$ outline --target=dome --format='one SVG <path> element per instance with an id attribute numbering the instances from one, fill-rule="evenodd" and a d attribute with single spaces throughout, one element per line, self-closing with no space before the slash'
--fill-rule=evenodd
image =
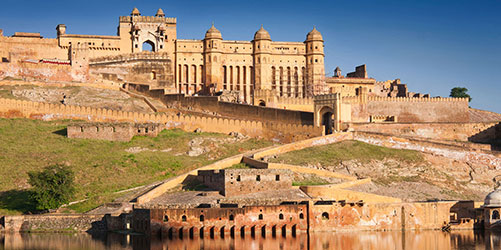
<path id="1" fill-rule="evenodd" d="M 165 15 L 162 9 L 160 8 L 159 8 L 155 16 L 160 17 L 165 17 Z"/>
<path id="2" fill-rule="evenodd" d="M 254 36 L 254 40 L 271 40 L 271 38 L 269 34 L 263 27 L 262 25 L 261 28 L 256 32 Z"/>
<path id="3" fill-rule="evenodd" d="M 307 36 L 306 40 L 309 41 L 323 41 L 323 39 L 321 34 L 314 26 L 313 30 L 308 33 Z"/>
<path id="4" fill-rule="evenodd" d="M 487 195 L 484 202 L 484 207 L 501 207 L 501 188 L 499 188 L 495 190 Z"/>
<path id="5" fill-rule="evenodd" d="M 214 27 L 214 24 L 212 24 L 211 28 L 208 30 L 207 31 L 205 35 L 205 39 L 222 39 L 222 36 L 220 31 Z"/>
<path id="6" fill-rule="evenodd" d="M 135 7 L 134 8 L 131 13 L 131 16 L 139 16 L 140 14 L 139 10 Z"/>

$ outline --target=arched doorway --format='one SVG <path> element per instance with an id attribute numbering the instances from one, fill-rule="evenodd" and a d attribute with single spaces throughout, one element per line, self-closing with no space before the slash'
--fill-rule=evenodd
<path id="1" fill-rule="evenodd" d="M 260 100 L 259 102 L 259 106 L 265 107 L 266 106 L 266 102 L 264 100 Z"/>
<path id="2" fill-rule="evenodd" d="M 155 50 L 155 45 L 152 41 L 149 40 L 145 41 L 142 45 L 142 51 L 149 51 L 154 52 Z"/>
<path id="3" fill-rule="evenodd" d="M 332 134 L 333 132 L 333 117 L 334 111 L 332 108 L 328 107 L 323 107 L 319 112 L 321 118 L 321 122 L 320 124 L 324 126 L 324 131 L 325 135 Z"/>

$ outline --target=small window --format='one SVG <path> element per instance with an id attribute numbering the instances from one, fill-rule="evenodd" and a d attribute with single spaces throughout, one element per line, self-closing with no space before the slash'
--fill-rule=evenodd
<path id="1" fill-rule="evenodd" d="M 279 219 L 282 220 L 284 219 L 284 215 L 283 214 L 279 214 Z"/>
<path id="2" fill-rule="evenodd" d="M 234 215 L 230 214 L 229 219 L 230 221 L 234 221 Z"/>
<path id="3" fill-rule="evenodd" d="M 318 59 L 315 59 L 315 62 L 318 62 Z"/>
<path id="4" fill-rule="evenodd" d="M 257 175 L 256 177 L 256 181 L 260 181 L 261 180 L 260 175 Z"/>
<path id="5" fill-rule="evenodd" d="M 138 48 L 138 45 L 136 43 L 135 48 Z"/>
<path id="6" fill-rule="evenodd" d="M 145 128 L 145 133 L 148 133 L 148 128 Z"/>
<path id="7" fill-rule="evenodd" d="M 116 128 L 114 127 L 112 128 L 113 132 L 116 132 Z"/>
<path id="8" fill-rule="evenodd" d="M 204 221 L 204 215 L 200 215 L 200 221 Z"/>
<path id="9" fill-rule="evenodd" d="M 160 45 L 160 49 L 163 49 L 163 45 Z"/>
<path id="10" fill-rule="evenodd" d="M 84 131 L 83 127 L 80 127 L 80 132 L 84 132 Z"/>
<path id="11" fill-rule="evenodd" d="M 184 214 L 182 217 L 182 221 L 184 222 L 188 219 L 187 218 Z"/>
<path id="12" fill-rule="evenodd" d="M 500 219 L 500 215 L 499 211 L 495 210 L 492 212 L 492 220 L 498 220 Z"/>
<path id="13" fill-rule="evenodd" d="M 304 219 L 304 214 L 302 213 L 299 214 L 299 219 Z"/>
<path id="14" fill-rule="evenodd" d="M 275 177 L 276 181 L 280 181 L 280 175 L 276 175 L 276 177 L 275 175 L 276 179 Z"/>
<path id="15" fill-rule="evenodd" d="M 141 133 L 141 131 L 142 130 L 138 129 L 138 133 Z"/>
<path id="16" fill-rule="evenodd" d="M 167 215 L 165 215 L 163 219 L 164 222 L 168 222 L 169 219 Z"/>
<path id="17" fill-rule="evenodd" d="M 259 220 L 263 220 L 263 215 L 261 214 L 259 214 L 258 218 Z"/>
<path id="18" fill-rule="evenodd" d="M 236 179 L 236 181 L 239 181 L 237 182 L 241 181 L 241 178 L 239 174 Z"/>
<path id="19" fill-rule="evenodd" d="M 329 214 L 327 212 L 323 212 L 325 213 L 322 213 L 322 220 L 329 220 Z"/>

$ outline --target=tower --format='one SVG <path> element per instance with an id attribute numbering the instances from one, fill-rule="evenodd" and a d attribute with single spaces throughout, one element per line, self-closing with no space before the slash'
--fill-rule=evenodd
<path id="1" fill-rule="evenodd" d="M 220 31 L 214 27 L 213 23 L 211 27 L 206 33 L 203 41 L 204 47 L 204 65 L 205 65 L 202 82 L 205 82 L 205 87 L 204 92 L 209 93 L 213 93 L 222 90 L 223 84 L 221 77 L 222 73 L 222 59 L 221 55 L 222 41 L 222 36 Z"/>
<path id="2" fill-rule="evenodd" d="M 324 42 L 321 33 L 314 27 L 307 35 L 305 43 L 306 47 L 306 65 L 307 71 L 306 96 L 310 97 L 314 95 L 323 94 L 326 89 L 325 79 L 324 60 Z"/>
<path id="3" fill-rule="evenodd" d="M 271 90 L 271 84 L 272 80 L 270 64 L 271 62 L 271 38 L 268 32 L 262 27 L 255 33 L 253 42 L 253 52 L 254 74 L 254 89 L 267 90 Z"/>
<path id="4" fill-rule="evenodd" d="M 118 34 L 121 39 L 121 48 L 134 53 L 143 51 L 143 44 L 150 44 L 152 52 L 167 52 L 173 55 L 175 47 L 176 33 L 176 18 L 165 17 L 165 15 L 162 9 L 158 9 L 155 16 L 142 16 L 138 9 L 134 8 L 132 11 L 130 16 L 121 16 L 119 22 Z"/>

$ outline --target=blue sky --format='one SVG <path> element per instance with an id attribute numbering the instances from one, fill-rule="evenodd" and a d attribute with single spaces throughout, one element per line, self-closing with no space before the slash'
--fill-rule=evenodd
<path id="1" fill-rule="evenodd" d="M 345 74 L 354 70 L 357 65 L 366 64 L 370 77 L 382 80 L 399 78 L 408 85 L 409 91 L 427 93 L 433 96 L 448 96 L 451 88 L 457 86 L 466 87 L 473 98 L 471 106 L 501 113 L 501 82 L 497 74 L 501 72 L 501 0 L 481 1 L 433 1 L 429 0 L 415 1 L 377 1 L 373 0 L 339 1 L 199 1 L 133 1 L 129 0 L 95 1 L 24 1 L 2 0 L 2 14 L 0 18 L 0 29 L 4 29 L 4 35 L 11 35 L 16 31 L 39 32 L 45 37 L 56 37 L 55 26 L 60 23 L 67 24 L 67 33 L 115 35 L 119 16 L 129 15 L 133 7 L 138 7 L 142 15 L 153 15 L 160 6 L 169 17 L 178 17 L 178 38 L 201 39 L 213 20 L 225 39 L 234 40 L 250 40 L 262 23 L 275 41 L 302 41 L 315 24 L 325 39 L 326 73 L 331 76 L 335 67 L 339 66 Z"/>

